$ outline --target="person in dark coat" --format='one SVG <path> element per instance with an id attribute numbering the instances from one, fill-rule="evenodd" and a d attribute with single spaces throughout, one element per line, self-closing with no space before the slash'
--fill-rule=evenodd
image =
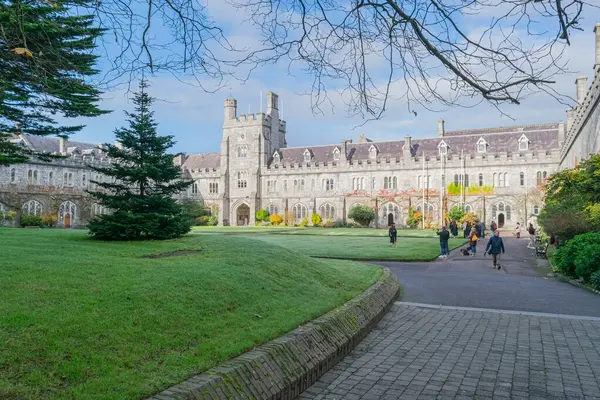
<path id="1" fill-rule="evenodd" d="M 467 221 L 465 224 L 464 233 L 464 238 L 467 238 L 470 234 L 471 230 L 471 226 L 470 222 Z"/>
<path id="2" fill-rule="evenodd" d="M 486 252 L 492 255 L 493 261 L 493 265 L 494 269 L 501 269 L 500 262 L 500 254 L 505 252 L 505 250 L 502 238 L 499 235 L 499 231 L 496 230 L 493 236 L 489 240 L 486 247 Z"/>
<path id="3" fill-rule="evenodd" d="M 475 226 L 476 232 L 478 237 L 481 238 L 483 237 L 482 230 L 483 230 L 481 222 L 477 222 Z"/>
<path id="4" fill-rule="evenodd" d="M 497 226 L 495 222 L 495 221 L 492 220 L 491 224 L 490 225 L 490 229 L 492 232 L 493 233 L 497 230 Z"/>
<path id="5" fill-rule="evenodd" d="M 456 238 L 458 234 L 458 228 L 457 224 L 455 220 L 453 220 L 450 224 L 450 231 L 454 238 Z"/>
<path id="6" fill-rule="evenodd" d="M 390 242 L 392 245 L 392 247 L 397 247 L 397 231 L 394 224 L 392 224 L 389 229 L 389 232 Z"/>
<path id="7" fill-rule="evenodd" d="M 440 242 L 441 254 L 439 258 L 447 258 L 448 252 L 449 254 L 448 245 L 448 241 L 450 236 L 450 232 L 447 230 L 445 226 L 442 226 L 441 230 L 437 232 L 437 234 L 440 238 Z"/>

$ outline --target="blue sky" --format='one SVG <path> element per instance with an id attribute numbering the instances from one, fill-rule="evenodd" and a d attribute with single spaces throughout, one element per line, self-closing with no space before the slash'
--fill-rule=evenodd
<path id="1" fill-rule="evenodd" d="M 410 107 L 417 112 L 416 116 L 408 110 L 404 100 L 394 100 L 389 103 L 387 112 L 381 120 L 367 122 L 359 117 L 348 117 L 346 108 L 337 95 L 332 95 L 334 106 L 323 107 L 322 114 L 312 113 L 310 97 L 301 94 L 309 91 L 312 78 L 297 70 L 292 77 L 285 65 L 270 65 L 257 70 L 247 82 L 229 81 L 225 88 L 215 93 L 206 93 L 190 84 L 183 83 L 170 76 L 151 77 L 151 94 L 158 98 L 155 108 L 160 134 L 174 134 L 177 144 L 174 150 L 189 153 L 218 152 L 221 138 L 221 127 L 223 120 L 223 100 L 231 95 L 238 100 L 238 114 L 260 111 L 260 92 L 263 92 L 263 110 L 266 102 L 266 92 L 271 91 L 278 93 L 283 104 L 283 116 L 287 123 L 287 146 L 302 146 L 338 143 L 344 139 L 356 139 L 362 134 L 375 141 L 402 139 L 408 134 L 416 138 L 437 136 L 437 122 L 440 118 L 446 120 L 446 129 L 451 130 L 565 121 L 566 107 L 547 95 L 541 94 L 528 97 L 520 106 L 504 105 L 501 110 L 511 117 L 504 115 L 491 105 L 484 102 L 472 108 L 458 107 L 434 113 L 418 106 Z M 575 98 L 575 78 L 584 74 L 591 77 L 594 60 L 594 24 L 600 21 L 600 10 L 591 8 L 586 10 L 581 26 L 585 31 L 573 33 L 571 47 L 566 50 L 572 74 L 556 77 L 555 90 Z M 115 111 L 110 114 L 89 120 L 83 119 L 77 120 L 87 125 L 73 140 L 95 143 L 114 142 L 114 129 L 125 124 L 124 109 L 131 110 L 130 93 L 123 87 L 104 94 L 101 107 Z M 236 40 L 253 40 L 254 30 L 243 23 L 244 16 L 227 7 L 221 0 L 209 0 L 209 10 Z M 222 15 L 228 18 L 219 20 Z"/>

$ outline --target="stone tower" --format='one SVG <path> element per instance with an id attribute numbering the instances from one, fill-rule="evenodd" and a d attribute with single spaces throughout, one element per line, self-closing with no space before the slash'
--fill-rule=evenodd
<path id="1" fill-rule="evenodd" d="M 286 147 L 285 133 L 285 121 L 280 120 L 277 94 L 270 92 L 267 95 L 267 105 L 266 114 L 262 113 L 237 116 L 237 101 L 233 99 L 226 99 L 224 103 L 224 121 L 223 125 L 220 160 L 221 179 L 220 184 L 224 189 L 219 219 L 226 225 L 254 224 L 256 211 L 261 208 L 260 200 L 261 196 L 261 172 L 267 165 L 270 158 L 275 150 Z"/>

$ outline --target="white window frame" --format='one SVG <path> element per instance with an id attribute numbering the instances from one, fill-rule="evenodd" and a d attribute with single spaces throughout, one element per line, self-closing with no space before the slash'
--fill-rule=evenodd
<path id="1" fill-rule="evenodd" d="M 483 137 L 481 137 L 477 142 L 477 152 L 481 154 L 482 153 L 486 153 L 487 151 L 487 143 Z"/>
<path id="2" fill-rule="evenodd" d="M 339 161 L 340 159 L 340 152 L 339 148 L 336 147 L 333 151 L 333 160 L 335 161 Z"/>
<path id="3" fill-rule="evenodd" d="M 303 154 L 304 158 L 304 162 L 308 163 L 311 162 L 312 158 L 311 152 L 307 149 L 306 149 Z"/>
<path id="4" fill-rule="evenodd" d="M 529 140 L 524 134 L 518 139 L 519 144 L 518 149 L 519 147 L 519 151 L 528 151 L 529 149 Z"/>

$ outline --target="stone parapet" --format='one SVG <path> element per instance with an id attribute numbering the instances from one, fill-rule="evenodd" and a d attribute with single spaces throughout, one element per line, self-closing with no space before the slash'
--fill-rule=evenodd
<path id="1" fill-rule="evenodd" d="M 197 399 L 293 399 L 309 387 L 346 355 L 367 335 L 394 303 L 400 292 L 399 282 L 389 269 L 384 268 L 383 274 L 379 280 L 359 296 L 340 307 L 274 340 L 200 375 L 197 375 L 150 398 L 150 400 Z"/>

